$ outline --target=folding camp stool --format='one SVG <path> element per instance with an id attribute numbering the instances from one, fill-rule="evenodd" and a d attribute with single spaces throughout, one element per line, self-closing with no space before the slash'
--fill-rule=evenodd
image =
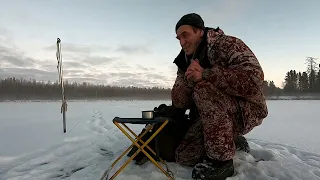
<path id="1" fill-rule="evenodd" d="M 114 179 L 138 154 L 141 151 L 147 156 L 149 160 L 163 172 L 170 180 L 174 179 L 172 172 L 169 171 L 167 166 L 165 162 L 160 158 L 158 159 L 166 166 L 167 170 L 167 171 L 163 169 L 163 168 L 155 159 L 151 157 L 149 153 L 144 150 L 145 146 L 150 151 L 156 156 L 156 155 L 155 151 L 151 149 L 148 145 L 149 142 L 156 137 L 156 136 L 168 123 L 170 119 L 169 118 L 161 117 L 157 117 L 153 119 L 131 118 L 124 118 L 116 117 L 113 119 L 113 123 L 132 141 L 132 145 L 128 148 L 112 163 L 110 167 L 106 170 L 100 180 L 104 180 L 108 178 L 108 175 L 111 170 L 119 160 L 127 154 L 134 146 L 134 145 L 139 148 L 111 177 L 110 179 Z M 129 127 L 125 125 L 126 123 L 133 124 L 146 124 L 146 130 L 139 136 L 136 135 Z M 161 123 L 161 125 L 152 135 L 146 142 L 142 141 L 142 137 L 149 131 L 153 128 L 156 123 Z M 126 130 L 127 130 L 137 139 L 133 139 Z M 140 147 L 139 140 L 142 144 Z M 121 123 L 123 127 L 120 126 Z"/>

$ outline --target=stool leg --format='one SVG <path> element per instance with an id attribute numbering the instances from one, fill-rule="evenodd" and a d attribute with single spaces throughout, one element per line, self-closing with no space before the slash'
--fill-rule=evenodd
<path id="1" fill-rule="evenodd" d="M 137 134 L 132 131 L 129 127 L 124 124 L 122 124 L 129 132 L 130 130 L 130 134 L 131 133 L 138 139 L 139 138 Z M 152 152 L 156 157 L 156 153 L 147 145 L 145 146 L 147 147 L 150 152 L 151 150 L 151 154 Z M 162 158 L 158 157 L 161 163 L 162 163 L 166 166 L 167 166 L 165 162 Z M 143 144 L 146 143 L 141 139 L 141 137 L 139 141 Z"/>
<path id="2" fill-rule="evenodd" d="M 119 123 L 115 122 L 114 123 L 128 138 L 133 142 L 131 146 L 118 158 L 117 159 L 112 165 L 112 168 L 129 150 L 135 145 L 137 145 L 136 141 L 132 139 L 130 135 L 119 125 Z M 138 149 L 123 165 L 117 171 L 110 179 L 114 179 L 129 163 L 130 162 L 134 159 L 135 155 L 136 157 L 140 151 L 140 149 Z M 154 127 L 152 126 L 151 126 L 147 128 L 145 132 L 140 135 L 141 136 L 136 137 L 138 142 L 140 140 L 141 140 L 144 135 L 150 130 Z M 126 125 L 121 123 L 121 124 L 127 128 L 129 128 Z"/>
<path id="3" fill-rule="evenodd" d="M 158 167 L 169 179 L 173 179 L 154 159 L 154 158 L 151 157 L 143 148 L 153 139 L 154 139 L 157 134 L 166 126 L 169 121 L 167 119 L 154 133 L 141 147 L 138 143 L 134 142 L 139 149 L 141 149 L 142 152 L 150 159 L 152 163 Z M 131 141 L 135 141 L 130 137 L 130 135 L 125 132 L 124 132 Z M 125 127 L 130 131 L 131 131 L 125 124 L 124 127 Z M 135 134 L 134 131 L 133 134 Z M 155 155 L 157 154 L 155 153 L 154 153 Z M 142 139 L 141 141 L 143 142 Z M 162 161 L 163 163 L 163 160 Z"/>
<path id="4" fill-rule="evenodd" d="M 123 124 L 122 125 L 132 133 L 134 134 L 134 136 L 138 139 L 134 140 L 118 123 L 115 122 L 114 124 L 131 140 L 133 144 L 127 149 L 127 151 L 135 145 L 139 148 L 120 168 L 110 179 L 114 179 L 129 163 L 133 160 L 135 156 L 137 156 L 140 151 L 142 151 L 151 161 L 156 166 L 170 179 L 173 180 L 173 177 L 170 176 L 149 154 L 144 149 L 146 146 L 155 156 L 156 154 L 148 145 L 149 142 L 153 139 L 154 139 L 157 134 L 166 126 L 169 121 L 167 119 L 157 130 L 146 142 L 144 142 L 141 140 L 144 134 L 146 133 L 144 133 L 140 136 L 136 136 L 136 135 L 130 128 Z M 152 127 L 150 127 L 144 132 L 148 132 Z M 138 143 L 139 141 L 143 143 L 141 147 Z M 117 159 L 118 162 L 125 153 L 123 153 L 122 156 Z M 113 164 L 114 165 L 116 162 L 113 163 Z"/>
<path id="5" fill-rule="evenodd" d="M 128 127 L 124 124 L 123 125 L 129 132 L 130 130 L 130 133 L 134 135 L 137 139 L 140 138 L 135 134 L 137 133 L 135 133 Z M 156 157 L 156 153 L 153 151 L 155 150 L 153 150 L 147 145 L 146 144 L 146 149 L 147 147 L 149 151 L 151 151 Z M 142 136 L 139 140 L 142 144 L 146 143 L 142 140 Z M 148 130 L 144 131 L 147 132 L 147 131 Z"/>

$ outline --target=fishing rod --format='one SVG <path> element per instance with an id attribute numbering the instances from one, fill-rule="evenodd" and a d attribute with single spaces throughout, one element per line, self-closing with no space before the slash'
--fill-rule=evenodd
<path id="1" fill-rule="evenodd" d="M 62 101 L 61 112 L 63 115 L 63 130 L 65 134 L 66 132 L 66 117 L 67 105 L 65 96 L 64 91 L 65 93 L 64 89 L 63 72 L 62 63 L 61 46 L 61 42 L 60 38 L 57 38 L 57 51 L 56 55 L 58 64 L 57 66 L 59 77 L 59 82 L 61 89 L 62 97 Z"/>

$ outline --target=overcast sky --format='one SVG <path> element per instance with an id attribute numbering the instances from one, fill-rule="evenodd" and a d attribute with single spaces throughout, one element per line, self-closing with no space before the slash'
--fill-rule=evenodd
<path id="1" fill-rule="evenodd" d="M 179 41 L 175 39 L 174 27 L 179 18 L 186 13 L 195 12 L 202 16 L 206 26 L 222 28 L 226 34 L 239 37 L 252 49 L 258 58 L 264 70 L 266 79 L 275 81 L 276 85 L 281 86 L 286 72 L 291 69 L 302 71 L 306 70 L 305 62 L 306 56 L 320 57 L 320 23 L 319 0 L 299 1 L 286 1 L 242 0 L 208 0 L 197 1 L 183 0 L 170 1 L 166 0 L 157 1 L 145 0 L 116 0 L 112 1 L 102 0 L 57 0 L 51 1 L 37 0 L 16 0 L 6 1 L 2 0 L 0 8 L 0 78 L 11 76 L 55 81 L 58 79 L 56 54 L 56 39 L 61 37 L 65 76 L 70 81 L 82 81 L 95 82 L 114 85 L 155 86 L 172 87 L 177 70 L 173 62 L 180 49 Z"/>

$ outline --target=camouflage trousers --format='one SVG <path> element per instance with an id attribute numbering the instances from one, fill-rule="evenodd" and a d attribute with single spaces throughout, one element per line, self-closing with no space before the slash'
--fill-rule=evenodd
<path id="1" fill-rule="evenodd" d="M 236 100 L 231 96 L 222 92 L 209 83 L 202 83 L 195 86 L 193 93 L 193 99 L 198 109 L 200 117 L 191 127 L 179 145 L 176 150 L 176 161 L 182 165 L 193 166 L 198 163 L 201 162 L 205 155 L 211 159 L 220 160 L 225 160 L 232 159 L 235 153 L 235 149 L 234 138 L 239 135 L 236 120 L 237 109 L 236 104 Z"/>

